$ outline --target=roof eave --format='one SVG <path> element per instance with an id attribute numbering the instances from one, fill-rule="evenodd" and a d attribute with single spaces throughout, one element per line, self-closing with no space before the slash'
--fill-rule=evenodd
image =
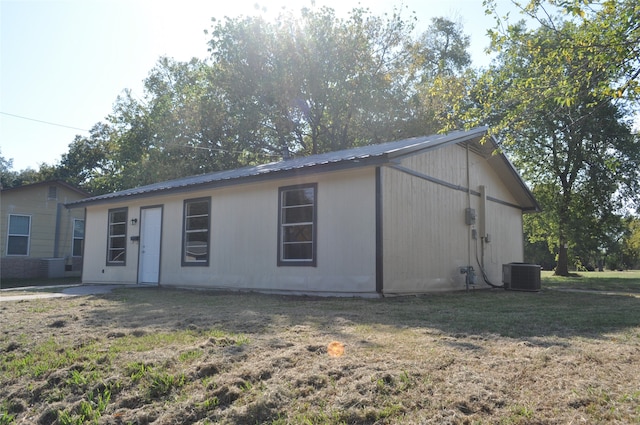
<path id="1" fill-rule="evenodd" d="M 387 154 L 360 158 L 352 158 L 339 161 L 280 170 L 257 174 L 185 185 L 135 193 L 120 194 L 116 193 L 75 201 L 64 205 L 69 209 L 117 202 L 121 200 L 143 199 L 160 195 L 195 192 L 200 190 L 224 187 L 243 184 L 248 184 L 272 180 L 290 178 L 302 175 L 307 175 L 352 169 L 361 167 L 382 165 L 389 162 Z"/>
<path id="2" fill-rule="evenodd" d="M 444 145 L 451 144 L 457 144 L 481 138 L 486 135 L 489 129 L 488 127 L 478 127 L 471 130 L 460 133 L 456 132 L 447 134 L 442 134 L 441 138 L 433 142 L 426 145 L 426 146 L 417 142 L 416 145 L 404 148 L 388 153 L 387 158 L 392 159 L 413 155 L 422 152 L 436 149 Z"/>
<path id="3" fill-rule="evenodd" d="M 498 151 L 496 155 L 497 155 L 505 165 L 512 178 L 517 182 L 519 187 L 527 200 L 529 205 L 522 208 L 522 211 L 528 213 L 541 212 L 542 210 L 538 202 L 533 194 L 514 166 L 504 153 Z M 491 155 L 493 155 L 499 147 L 497 141 L 493 135 L 491 135 L 488 140 L 492 145 L 492 151 Z"/>

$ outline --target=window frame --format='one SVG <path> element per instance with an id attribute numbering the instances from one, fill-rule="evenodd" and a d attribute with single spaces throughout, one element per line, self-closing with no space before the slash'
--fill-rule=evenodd
<path id="1" fill-rule="evenodd" d="M 85 220 L 83 219 L 74 218 L 72 221 L 72 234 L 71 249 L 71 253 L 72 257 L 77 257 L 75 258 L 83 257 L 84 247 L 85 224 Z M 82 222 L 82 237 L 76 237 L 76 222 Z M 75 254 L 76 241 L 80 241 L 81 245 L 80 250 L 80 254 Z"/>
<path id="2" fill-rule="evenodd" d="M 198 198 L 185 199 L 183 202 L 182 231 L 181 265 L 184 267 L 207 267 L 210 265 L 211 249 L 211 197 L 202 197 Z M 189 204 L 197 203 L 201 203 L 206 202 L 207 206 L 207 210 L 206 247 L 207 252 L 206 252 L 204 260 L 199 260 L 187 261 L 186 257 L 187 251 L 187 232 L 195 233 L 199 231 L 202 232 L 202 229 L 195 229 L 187 230 L 187 219 L 190 218 L 199 217 L 196 215 L 187 216 L 187 208 Z M 201 217 L 204 215 L 199 215 Z"/>
<path id="3" fill-rule="evenodd" d="M 11 256 L 28 257 L 30 254 L 30 248 L 32 225 L 32 215 L 24 214 L 8 214 L 7 230 L 6 251 L 5 251 L 7 256 Z M 29 224 L 28 233 L 26 234 L 11 233 L 11 217 L 24 217 L 28 218 Z M 25 254 L 20 253 L 16 254 L 9 251 L 11 238 L 24 238 L 27 237 L 26 252 Z"/>
<path id="4" fill-rule="evenodd" d="M 107 230 L 107 241 L 106 264 L 108 266 L 126 266 L 127 248 L 128 240 L 127 242 L 128 224 L 128 207 L 121 207 L 121 208 L 108 209 Z M 122 248 L 123 254 L 123 260 L 114 261 L 110 259 L 110 252 L 114 250 L 112 247 L 112 240 L 116 238 L 123 238 L 124 242 L 124 248 Z M 117 225 L 121 225 L 124 224 L 124 234 L 111 235 L 112 226 Z M 118 213 L 123 211 L 125 215 L 124 222 L 112 222 L 112 214 Z"/>
<path id="5" fill-rule="evenodd" d="M 317 213 L 318 197 L 318 183 L 309 183 L 280 187 L 278 191 L 278 226 L 277 266 L 292 266 L 317 267 L 317 231 L 318 217 Z M 283 201 L 285 193 L 297 190 L 304 190 L 307 189 L 313 189 L 314 197 L 312 207 L 312 218 L 311 222 L 303 222 L 283 223 L 284 216 L 283 211 L 288 208 L 297 206 L 286 206 Z M 285 243 L 284 238 L 284 229 L 297 225 L 312 225 L 311 236 L 311 258 L 299 259 L 284 258 L 285 251 L 284 247 Z M 307 205 L 300 204 L 298 207 Z"/>

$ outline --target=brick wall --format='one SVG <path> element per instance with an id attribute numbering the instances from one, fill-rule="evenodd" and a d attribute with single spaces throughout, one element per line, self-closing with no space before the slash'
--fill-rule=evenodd
<path id="1" fill-rule="evenodd" d="M 41 277 L 42 271 L 42 263 L 41 259 L 37 258 L 9 257 L 4 257 L 0 259 L 0 278 L 36 278 Z"/>

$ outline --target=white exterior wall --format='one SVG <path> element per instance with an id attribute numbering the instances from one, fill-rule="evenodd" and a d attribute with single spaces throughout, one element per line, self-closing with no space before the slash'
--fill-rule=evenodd
<path id="1" fill-rule="evenodd" d="M 482 256 L 481 241 L 471 239 L 471 228 L 478 229 L 481 217 L 479 196 L 445 186 L 391 167 L 382 167 L 383 196 L 383 285 L 385 294 L 418 293 L 441 290 L 465 289 L 465 276 L 460 273 L 460 268 L 470 265 L 476 270 L 479 281 L 478 285 L 483 285 L 476 255 L 476 245 L 479 260 Z M 485 186 L 487 195 L 507 203 L 517 204 L 509 190 L 480 155 L 469 151 L 469 185 L 467 181 L 467 150 L 457 145 L 453 145 L 403 159 L 399 165 L 416 172 L 464 188 L 470 187 L 472 191 L 479 192 L 481 184 Z M 502 263 L 522 261 L 523 255 L 522 215 L 521 209 L 488 200 L 486 204 L 486 231 L 490 236 L 491 242 L 484 245 L 484 265 L 490 281 L 497 285 L 501 284 Z M 476 226 L 468 226 L 465 222 L 465 209 L 470 205 L 477 213 Z"/>
<path id="2" fill-rule="evenodd" d="M 309 175 L 294 179 L 269 180 L 258 184 L 237 185 L 193 192 L 151 197 L 115 204 L 87 206 L 84 283 L 136 283 L 138 279 L 138 242 L 130 240 L 130 236 L 138 235 L 140 222 L 131 225 L 131 218 L 140 218 L 140 207 L 163 206 L 163 215 L 161 252 L 160 285 L 289 292 L 298 293 L 355 294 L 375 294 L 375 180 L 373 167 L 346 171 Z M 317 267 L 277 266 L 278 202 L 278 187 L 317 182 Z M 181 266 L 183 207 L 183 200 L 211 196 L 210 261 L 209 266 Z M 106 266 L 108 209 L 128 206 L 127 266 Z"/>

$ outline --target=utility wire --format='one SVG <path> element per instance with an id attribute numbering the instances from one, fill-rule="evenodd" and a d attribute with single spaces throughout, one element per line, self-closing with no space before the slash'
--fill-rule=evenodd
<path id="1" fill-rule="evenodd" d="M 55 126 L 71 129 L 77 130 L 85 132 L 89 132 L 90 130 L 80 128 L 61 124 L 54 123 L 37 119 L 27 117 L 9 113 L 3 112 L 0 111 L 0 114 L 17 118 L 31 121 L 45 124 Z"/>

